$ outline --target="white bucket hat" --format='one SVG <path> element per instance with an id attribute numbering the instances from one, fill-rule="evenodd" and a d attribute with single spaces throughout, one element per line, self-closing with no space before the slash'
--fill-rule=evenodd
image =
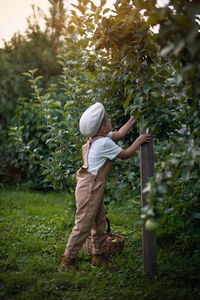
<path id="1" fill-rule="evenodd" d="M 102 103 L 96 102 L 95 104 L 91 106 L 83 113 L 79 122 L 79 126 L 81 133 L 85 136 L 90 137 L 94 137 L 97 133 L 100 128 L 101 124 L 105 114 L 105 109 Z"/>

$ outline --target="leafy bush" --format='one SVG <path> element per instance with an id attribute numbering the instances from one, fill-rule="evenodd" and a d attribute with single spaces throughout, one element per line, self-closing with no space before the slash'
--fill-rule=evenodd
<path id="1" fill-rule="evenodd" d="M 24 34 L 14 34 L 10 41 L 4 43 L 3 47 L 0 50 L 0 87 L 1 91 L 0 100 L 0 126 L 1 130 L 0 143 L 0 154 L 2 162 L 6 162 L 7 166 L 5 169 L 2 165 L 1 172 L 1 183 L 6 184 L 22 182 L 26 179 L 30 177 L 29 174 L 25 174 L 24 166 L 19 154 L 15 152 L 15 147 L 10 147 L 8 140 L 8 126 L 13 126 L 17 125 L 14 118 L 19 98 L 31 98 L 31 87 L 27 84 L 26 79 L 22 74 L 22 73 L 37 67 L 40 69 L 40 73 L 43 77 L 40 84 L 46 89 L 51 83 L 56 83 L 58 80 L 58 75 L 61 71 L 61 67 L 57 64 L 56 59 L 58 48 L 62 45 L 61 36 L 61 25 L 64 26 L 65 22 L 66 12 L 61 2 L 56 8 L 57 9 L 50 7 L 50 15 L 45 17 L 45 14 L 33 6 L 33 15 L 27 19 L 27 27 Z M 46 23 L 46 27 L 42 30 L 39 25 L 39 18 L 42 16 Z M 59 27 L 56 25 L 60 23 Z M 16 177 L 14 173 L 18 174 Z M 61 18 L 63 23 L 60 22 Z"/>
<path id="2" fill-rule="evenodd" d="M 77 161 L 79 162 L 80 158 L 77 139 L 78 129 L 76 118 L 77 111 L 73 109 L 69 111 L 69 105 L 73 104 L 69 100 L 66 104 L 63 95 L 59 95 L 56 85 L 50 87 L 45 95 L 41 95 L 42 89 L 38 87 L 38 81 L 40 80 L 41 76 L 34 77 L 37 69 L 24 74 L 28 77 L 34 91 L 33 95 L 33 99 L 21 99 L 18 107 L 16 117 L 17 121 L 20 125 L 20 127 L 11 127 L 9 134 L 11 138 L 18 146 L 18 150 L 23 156 L 23 164 L 27 166 L 29 178 L 34 182 L 38 188 L 49 186 L 45 183 L 48 183 L 55 188 L 63 189 L 64 185 L 68 187 L 73 186 L 75 173 L 74 169 L 77 167 L 75 158 L 77 157 Z M 42 175 L 45 175 L 45 179 L 42 184 Z M 76 130 L 77 134 L 73 134 Z"/>

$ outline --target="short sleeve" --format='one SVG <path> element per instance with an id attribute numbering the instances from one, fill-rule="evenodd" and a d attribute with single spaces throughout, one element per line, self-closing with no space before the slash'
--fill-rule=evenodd
<path id="1" fill-rule="evenodd" d="M 122 150 L 122 148 L 120 147 L 113 141 L 108 137 L 105 140 L 105 141 L 103 149 L 103 156 L 108 159 L 111 160 L 113 160 Z"/>
<path id="2" fill-rule="evenodd" d="M 108 136 L 111 140 L 112 139 L 113 133 L 111 130 L 107 135 L 107 138 Z"/>

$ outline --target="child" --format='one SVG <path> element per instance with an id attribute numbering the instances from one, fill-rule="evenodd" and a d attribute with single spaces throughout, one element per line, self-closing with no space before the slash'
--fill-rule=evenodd
<path id="1" fill-rule="evenodd" d="M 114 141 L 123 138 L 132 127 L 136 121 L 132 116 L 127 123 L 117 131 L 111 132 L 112 128 L 108 115 L 103 105 L 97 102 L 86 110 L 83 114 L 80 120 L 79 125 L 81 133 L 88 137 L 87 144 L 83 145 L 82 150 L 84 165 L 78 170 L 76 178 L 77 182 L 75 193 L 76 203 L 76 208 L 75 225 L 71 232 L 61 264 L 60 269 L 62 271 L 79 270 L 75 263 L 78 252 L 89 235 L 91 234 L 92 238 L 92 267 L 101 266 L 110 267 L 106 255 L 106 243 L 105 224 L 106 220 L 103 200 L 106 183 L 113 159 L 117 157 L 122 159 L 126 159 L 130 157 L 142 143 L 149 142 L 152 136 L 145 134 L 141 134 L 130 147 L 125 150 L 114 143 Z"/>

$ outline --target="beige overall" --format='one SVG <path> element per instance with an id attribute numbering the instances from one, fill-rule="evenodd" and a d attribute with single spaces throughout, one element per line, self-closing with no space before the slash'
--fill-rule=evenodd
<path id="1" fill-rule="evenodd" d="M 69 258 L 76 258 L 78 252 L 89 235 L 91 234 L 93 247 L 92 254 L 101 254 L 106 252 L 106 239 L 105 228 L 106 222 L 105 217 L 104 200 L 103 202 L 105 188 L 107 179 L 110 171 L 112 162 L 111 160 L 107 160 L 103 167 L 98 171 L 97 176 L 87 171 L 88 165 L 88 154 L 91 143 L 102 136 L 99 136 L 88 140 L 87 144 L 83 145 L 82 150 L 84 164 L 82 168 L 78 170 L 76 177 L 77 183 L 75 192 L 76 204 L 76 210 L 75 225 L 73 229 L 69 238 L 67 246 L 64 255 Z"/>

